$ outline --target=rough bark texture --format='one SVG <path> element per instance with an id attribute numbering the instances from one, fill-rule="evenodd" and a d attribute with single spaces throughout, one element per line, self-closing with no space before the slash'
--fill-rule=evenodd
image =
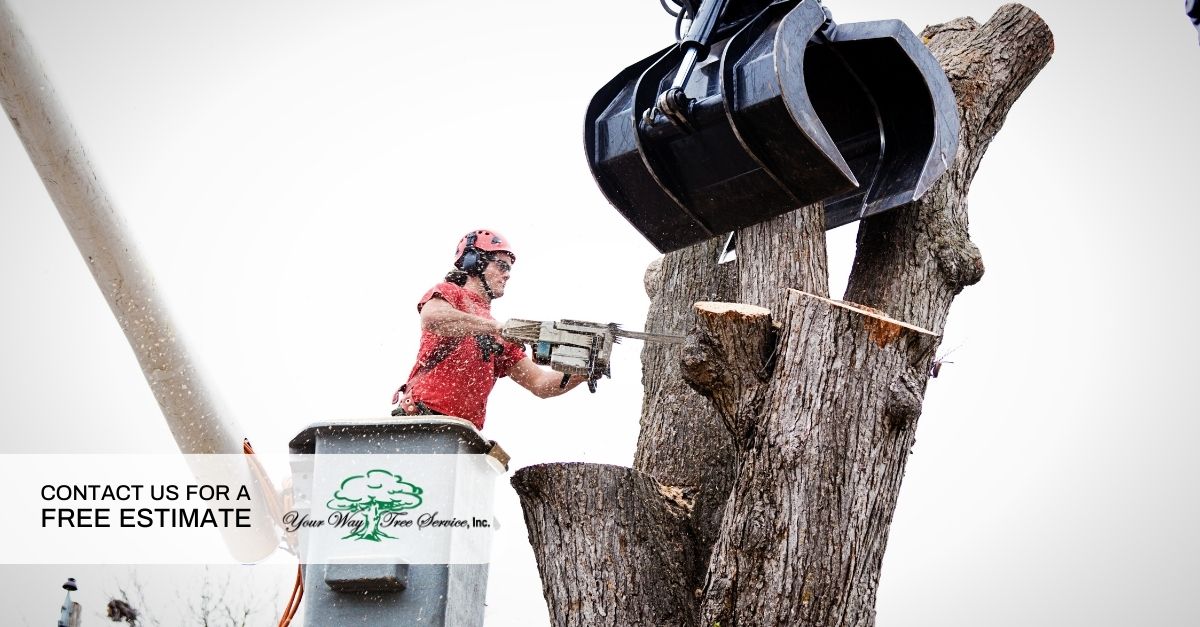
<path id="1" fill-rule="evenodd" d="M 981 278 L 984 264 L 967 234 L 966 194 L 982 156 L 1015 101 L 1049 59 L 1054 47 L 1049 29 L 1035 13 L 1019 5 L 1005 5 L 983 26 L 966 17 L 928 28 L 923 35 L 950 78 L 960 108 L 961 140 L 955 163 L 921 201 L 864 221 L 846 298 L 878 310 L 828 300 L 822 208 L 810 206 L 739 232 L 737 264 L 714 264 L 722 241 L 707 242 L 667 255 L 647 272 L 646 285 L 652 301 L 646 328 L 667 331 L 694 330 L 685 348 L 647 344 L 643 352 L 645 396 L 635 470 L 625 479 L 637 485 L 666 484 L 693 504 L 688 518 L 663 522 L 664 553 L 623 594 L 649 596 L 635 603 L 604 593 L 605 573 L 640 568 L 638 561 L 560 571 L 542 556 L 552 554 L 557 563 L 588 564 L 601 551 L 614 561 L 644 559 L 641 553 L 614 546 L 613 529 L 569 524 L 575 518 L 617 520 L 629 513 L 606 511 L 613 499 L 584 501 L 565 493 L 522 491 L 523 507 L 547 522 L 529 525 L 554 622 L 570 625 L 571 602 L 583 602 L 597 623 L 660 625 L 872 625 L 879 569 L 906 459 L 913 443 L 930 362 L 954 296 Z M 719 300 L 764 306 L 783 328 L 769 332 L 765 314 L 730 316 L 712 310 L 697 316 L 693 303 Z M 630 604 L 656 608 L 657 616 L 687 615 L 686 620 L 610 620 Z M 578 473 L 574 466 L 539 467 L 545 477 Z M 774 359 L 743 364 L 768 344 L 774 347 Z M 680 596 L 679 587 L 695 587 L 692 597 Z"/>
<path id="2" fill-rule="evenodd" d="M 734 460 L 726 431 L 710 402 L 690 388 L 682 379 L 680 362 L 681 352 L 678 346 L 646 342 L 642 351 L 644 393 L 640 434 L 633 467 L 663 484 L 677 487 L 695 502 L 690 523 L 701 547 L 711 547 L 717 536 L 721 512 L 732 480 Z M 698 301 L 735 300 L 737 265 L 730 263 L 717 265 L 718 254 L 724 243 L 722 237 L 665 255 L 647 274 L 647 291 L 651 301 L 645 328 L 653 331 L 686 332 L 695 325 L 695 315 L 690 304 Z M 699 587 L 708 563 L 707 549 L 699 552 L 687 578 L 692 586 Z"/>
<path id="3" fill-rule="evenodd" d="M 819 204 L 802 208 L 769 221 L 739 230 L 737 235 L 738 291 L 735 302 L 745 303 L 767 307 L 777 319 L 781 316 L 787 289 L 795 289 L 823 296 L 829 294 L 824 211 L 823 206 Z"/>
<path id="4" fill-rule="evenodd" d="M 694 389 L 712 402 L 734 444 L 743 440 L 762 408 L 763 393 L 773 365 L 776 334 L 771 321 L 770 310 L 752 305 L 702 302 L 695 305 L 698 315 L 696 332 L 690 334 L 684 348 L 682 362 L 684 380 Z"/>
<path id="5" fill-rule="evenodd" d="M 530 535 L 539 539 L 534 548 L 553 625 L 560 627 L 591 627 L 595 625 L 696 625 L 695 599 L 691 585 L 678 573 L 689 572 L 695 559 L 687 522 L 691 506 L 676 490 L 663 486 L 629 468 L 588 464 L 558 464 L 527 467 L 515 473 L 512 483 L 521 498 Z"/>
<path id="6" fill-rule="evenodd" d="M 745 417 L 744 437 L 739 439 L 742 463 L 727 505 L 721 535 L 713 552 L 704 594 L 702 625 L 867 625 L 873 622 L 875 588 L 908 447 L 921 382 L 938 336 L 869 312 L 793 290 L 787 299 L 783 334 L 786 338 L 763 405 L 771 410 Z"/>
<path id="7" fill-rule="evenodd" d="M 1054 49 L 1050 29 L 1035 13 L 1020 5 L 1005 5 L 982 27 L 969 17 L 926 28 L 922 35 L 945 69 L 959 105 L 960 143 L 955 162 L 939 181 L 920 201 L 862 222 L 860 227 L 858 252 L 847 289 L 846 300 L 871 304 L 896 317 L 941 333 L 953 296 L 981 279 L 984 269 L 980 252 L 969 239 L 966 195 L 986 149 L 1001 127 L 1012 105 L 1049 59 Z"/>
<path id="8" fill-rule="evenodd" d="M 715 263 L 725 241 L 721 238 L 667 254 L 647 271 L 646 286 L 651 300 L 645 328 L 686 331 L 694 327 L 697 319 L 691 305 L 699 301 L 741 302 L 771 308 L 778 307 L 785 286 L 820 294 L 828 294 L 827 262 L 824 235 L 824 213 L 820 205 L 812 205 L 737 232 L 737 261 L 719 265 Z M 692 581 L 699 588 L 705 576 L 710 549 L 715 542 L 737 462 L 729 436 L 710 401 L 690 387 L 682 377 L 679 347 L 646 342 L 642 352 L 644 396 L 640 435 L 633 467 L 668 485 L 679 486 L 695 503 L 691 523 L 699 548 Z"/>

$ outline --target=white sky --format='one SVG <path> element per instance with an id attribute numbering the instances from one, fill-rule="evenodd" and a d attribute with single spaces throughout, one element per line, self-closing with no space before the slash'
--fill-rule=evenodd
<path id="1" fill-rule="evenodd" d="M 641 272 L 657 254 L 606 202 L 592 182 L 582 151 L 581 120 L 589 97 L 618 70 L 670 42 L 672 23 L 653 0 L 612 0 L 602 3 L 500 2 L 174 2 L 9 0 L 209 377 L 258 450 L 283 451 L 290 437 L 313 421 L 386 416 L 392 391 L 410 369 L 418 340 L 414 302 L 447 269 L 457 237 L 473 227 L 497 228 L 515 242 L 520 259 L 496 317 L 593 319 L 640 328 L 647 307 Z M 1180 625 L 1197 616 L 1200 463 L 1192 450 L 1200 434 L 1190 392 L 1195 385 L 1196 195 L 1200 46 L 1180 2 L 1029 0 L 1056 33 L 1055 57 L 1020 100 L 985 159 L 970 196 L 972 236 L 983 252 L 988 274 L 955 302 L 943 347 L 958 349 L 930 388 L 893 529 L 877 606 L 880 627 L 981 625 Z M 4 399 L 1 452 L 146 452 L 175 449 L 135 360 L 13 132 L 0 129 L 0 398 Z M 540 402 L 508 382 L 493 393 L 486 432 L 512 453 L 515 467 L 554 460 L 630 464 L 641 402 L 639 345 L 628 341 L 598 392 Z M 492 566 L 488 625 L 545 625 L 544 603 L 516 497 L 503 481 L 497 496 L 502 524 Z M 65 577 L 79 577 L 87 624 L 100 624 L 105 595 L 126 568 L 0 567 L 0 599 L 13 624 L 45 625 L 56 616 Z M 914 28 L 968 14 L 983 22 L 1000 4 L 992 0 L 896 2 L 827 0 L 839 22 L 900 18 Z M 852 227 L 830 233 L 835 286 L 843 285 L 855 235 Z M 239 569 L 268 589 L 288 585 L 286 567 Z M 196 568 L 144 576 L 188 583 L 200 577 Z"/>

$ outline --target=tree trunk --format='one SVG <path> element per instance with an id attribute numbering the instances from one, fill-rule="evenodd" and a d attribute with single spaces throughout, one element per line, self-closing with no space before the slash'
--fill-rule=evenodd
<path id="1" fill-rule="evenodd" d="M 702 625 L 872 625 L 876 584 L 913 427 L 920 410 L 920 396 L 938 336 L 870 311 L 792 290 L 786 303 L 782 346 L 769 382 L 759 386 L 764 411 L 742 411 L 734 438 L 742 462 L 724 513 L 721 535 L 713 552 L 704 594 Z"/>
<path id="2" fill-rule="evenodd" d="M 680 489 L 693 504 L 693 511 L 688 523 L 700 549 L 686 577 L 691 586 L 700 587 L 707 567 L 708 552 L 719 532 L 720 515 L 733 478 L 734 459 L 723 428 L 710 402 L 689 388 L 680 375 L 680 350 L 677 346 L 645 342 L 642 353 L 644 394 L 639 438 L 634 460 L 634 468 L 661 483 Z M 717 239 L 665 255 L 647 271 L 646 286 L 651 301 L 645 328 L 652 331 L 685 332 L 695 325 L 691 302 L 736 299 L 737 264 L 715 264 L 724 241 Z"/>
<path id="3" fill-rule="evenodd" d="M 629 468 L 590 464 L 556 464 L 524 468 L 513 477 L 513 484 L 522 501 L 525 518 L 533 544 L 551 616 L 555 625 L 577 627 L 600 625 L 666 625 L 690 627 L 696 624 L 695 601 L 691 586 L 680 574 L 692 569 L 694 547 L 687 526 L 690 504 L 675 490 L 662 487 L 653 480 Z"/>
<path id="4" fill-rule="evenodd" d="M 923 37 L 947 73 L 959 104 L 961 140 L 955 163 L 922 200 L 863 221 L 846 299 L 871 307 L 829 301 L 822 211 L 818 204 L 739 231 L 736 263 L 715 264 L 722 241 L 714 240 L 666 255 L 646 273 L 651 305 L 646 328 L 664 331 L 693 330 L 684 348 L 647 344 L 643 351 L 645 398 L 634 470 L 555 464 L 523 469 L 515 475 L 554 625 L 611 624 L 674 625 L 873 625 L 876 586 L 905 462 L 915 438 L 929 367 L 954 296 L 983 276 L 981 256 L 967 235 L 966 194 L 984 153 L 1019 95 L 1048 61 L 1054 47 L 1049 29 L 1035 13 L 1019 5 L 1004 5 L 984 26 L 966 17 L 925 29 Z M 658 528 L 631 537 L 627 531 L 635 519 Z M 762 307 L 724 306 L 696 301 L 734 301 Z M 593 488 L 569 490 L 583 476 Z M 530 489 L 533 485 L 564 486 L 559 489 Z"/>

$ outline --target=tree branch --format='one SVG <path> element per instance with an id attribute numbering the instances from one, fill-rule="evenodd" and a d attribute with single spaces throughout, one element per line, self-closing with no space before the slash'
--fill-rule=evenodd
<path id="1" fill-rule="evenodd" d="M 712 401 L 735 444 L 740 444 L 747 436 L 746 429 L 753 424 L 761 408 L 775 337 L 769 310 L 762 307 L 729 303 L 700 302 L 695 305 L 697 324 L 695 331 L 689 335 L 683 351 L 682 365 L 684 380 L 701 394 Z"/>
<path id="2" fill-rule="evenodd" d="M 960 149 L 956 167 L 960 187 L 968 187 L 988 146 L 1002 126 L 1012 106 L 1052 56 L 1054 49 L 1053 37 L 1048 25 L 1034 12 L 1021 4 L 1005 4 L 981 27 L 971 18 L 962 18 L 926 28 L 922 33 L 927 45 L 939 60 L 954 90 L 960 113 Z"/>
<path id="3" fill-rule="evenodd" d="M 771 220 L 744 228 L 737 232 L 738 302 L 767 307 L 778 319 L 781 315 L 787 289 L 795 289 L 823 296 L 829 295 L 824 206 L 820 202 L 776 217 Z"/>
<path id="4" fill-rule="evenodd" d="M 923 35 L 951 81 L 959 107 L 960 144 L 954 164 L 921 200 L 861 222 L 858 249 L 845 298 L 881 308 L 892 315 L 941 333 L 953 296 L 981 279 L 984 269 L 979 249 L 969 240 L 966 198 L 972 179 L 987 148 L 1019 96 L 1051 58 L 1054 40 L 1045 22 L 1033 11 L 1018 4 L 1003 5 L 987 23 L 981 26 L 968 17 L 925 28 Z"/>

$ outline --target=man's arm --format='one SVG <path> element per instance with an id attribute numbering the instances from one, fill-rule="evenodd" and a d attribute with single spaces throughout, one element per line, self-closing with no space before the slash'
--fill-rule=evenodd
<path id="1" fill-rule="evenodd" d="M 460 337 L 472 335 L 500 335 L 502 325 L 496 321 L 466 313 L 455 308 L 442 298 L 435 297 L 428 300 L 420 310 L 422 328 L 438 335 L 449 337 Z"/>
<path id="2" fill-rule="evenodd" d="M 542 368 L 533 363 L 532 358 L 526 357 L 512 366 L 508 375 L 516 382 L 540 398 L 548 398 L 560 395 L 572 389 L 588 379 L 585 375 L 572 375 L 565 387 L 560 387 L 563 374 L 553 370 Z"/>

